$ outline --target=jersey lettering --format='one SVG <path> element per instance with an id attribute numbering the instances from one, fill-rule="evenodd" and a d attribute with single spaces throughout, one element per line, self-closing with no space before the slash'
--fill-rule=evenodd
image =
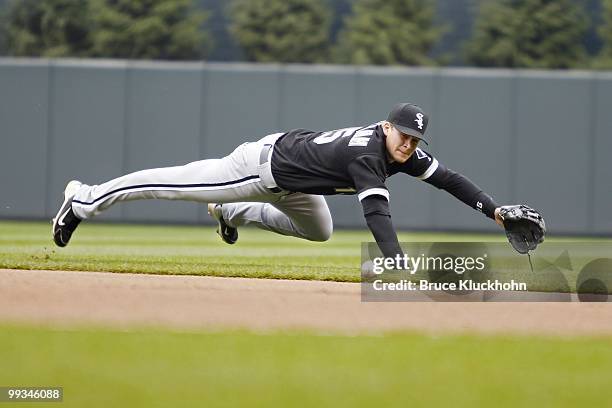
<path id="1" fill-rule="evenodd" d="M 352 127 L 350 128 L 346 128 L 322 133 L 322 134 L 314 139 L 313 142 L 317 144 L 325 144 L 330 143 L 339 138 L 349 136 L 355 133 L 361 127 Z"/>
<path id="2" fill-rule="evenodd" d="M 322 133 L 321 135 L 312 140 L 313 142 L 320 145 L 330 143 L 342 137 L 342 138 L 352 136 L 347 146 L 355 146 L 366 147 L 376 128 L 379 123 L 375 123 L 366 127 L 351 127 Z"/>
<path id="3" fill-rule="evenodd" d="M 358 130 L 349 142 L 348 146 L 359 146 L 363 147 L 367 146 L 368 143 L 374 131 L 373 129 L 366 129 L 368 128 L 364 129 Z"/>

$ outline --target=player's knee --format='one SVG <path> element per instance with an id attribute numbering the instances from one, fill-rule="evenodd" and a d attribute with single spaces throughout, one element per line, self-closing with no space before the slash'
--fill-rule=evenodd
<path id="1" fill-rule="evenodd" d="M 324 225 L 320 225 L 315 229 L 309 232 L 307 239 L 312 241 L 321 242 L 326 241 L 330 239 L 333 232 L 333 225 L 330 223 Z"/>
<path id="2" fill-rule="evenodd" d="M 328 233 L 323 232 L 316 234 L 312 234 L 307 237 L 308 240 L 318 242 L 324 242 L 330 239 L 331 235 L 331 233 Z"/>

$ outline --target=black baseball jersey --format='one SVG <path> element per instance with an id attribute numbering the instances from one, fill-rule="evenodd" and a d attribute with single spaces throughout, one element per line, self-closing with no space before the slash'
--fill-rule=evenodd
<path id="1" fill-rule="evenodd" d="M 371 195 L 381 195 L 389 199 L 389 194 L 385 184 L 386 178 L 398 172 L 425 179 L 432 175 L 438 166 L 437 160 L 419 148 L 415 152 L 405 163 L 389 163 L 384 133 L 380 122 L 364 127 L 355 127 L 323 132 L 318 132 L 302 129 L 293 130 L 285 134 L 276 142 L 271 162 L 272 172 L 276 183 L 285 190 L 310 194 L 328 195 L 339 194 L 357 194 L 360 201 Z"/>
<path id="2" fill-rule="evenodd" d="M 447 168 L 426 152 L 418 147 L 405 163 L 389 162 L 384 133 L 380 122 L 368 126 L 342 129 L 324 132 L 317 132 L 301 129 L 293 130 L 285 134 L 276 142 L 271 161 L 272 174 L 278 186 L 286 190 L 311 194 L 327 195 L 340 194 L 357 194 L 362 205 L 366 221 L 384 255 L 390 257 L 403 254 L 390 218 L 389 202 L 389 193 L 385 185 L 386 178 L 396 173 L 401 172 L 424 180 L 436 187 L 445 190 L 463 202 L 493 218 L 496 203 L 476 185 L 464 176 Z"/>

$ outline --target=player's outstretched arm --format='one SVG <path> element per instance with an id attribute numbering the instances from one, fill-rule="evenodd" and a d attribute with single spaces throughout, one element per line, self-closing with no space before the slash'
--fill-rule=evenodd
<path id="1" fill-rule="evenodd" d="M 366 222 L 376 241 L 383 255 L 389 258 L 394 258 L 398 255 L 403 256 L 403 251 L 399 244 L 397 236 L 392 224 L 388 202 L 386 198 L 380 195 L 372 195 L 365 198 L 361 201 Z"/>
<path id="2" fill-rule="evenodd" d="M 543 217 L 534 209 L 525 205 L 512 205 L 498 206 L 493 199 L 469 179 L 463 175 L 439 165 L 434 174 L 426 181 L 435 186 L 448 192 L 466 204 L 491 218 L 504 229 L 512 247 L 519 253 L 524 254 L 533 250 L 544 241 L 544 236 L 547 232 Z"/>
<path id="3" fill-rule="evenodd" d="M 499 206 L 490 195 L 486 193 L 477 185 L 468 178 L 463 175 L 445 167 L 444 165 L 440 163 L 434 173 L 424 181 L 438 188 L 448 192 L 467 205 L 483 213 L 488 217 L 497 221 L 495 211 Z"/>
<path id="4" fill-rule="evenodd" d="M 435 172 L 425 181 L 450 193 L 461 201 L 491 218 L 504 229 L 509 241 L 515 250 L 523 254 L 535 249 L 537 245 L 543 242 L 546 231 L 544 220 L 538 211 L 525 205 L 516 205 L 498 206 L 493 199 L 468 178 L 439 164 Z"/>

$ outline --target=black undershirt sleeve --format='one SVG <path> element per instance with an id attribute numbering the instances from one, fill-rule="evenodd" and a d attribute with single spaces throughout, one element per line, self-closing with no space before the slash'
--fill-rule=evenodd
<path id="1" fill-rule="evenodd" d="M 398 255 L 403 256 L 403 252 L 399 244 L 397 236 L 392 224 L 388 202 L 386 198 L 380 195 L 372 195 L 365 198 L 361 201 L 366 222 L 374 237 L 382 253 L 386 257 L 395 257 Z"/>
<path id="2" fill-rule="evenodd" d="M 428 178 L 424 181 L 440 189 L 445 190 L 464 203 L 473 208 L 484 213 L 488 217 L 494 219 L 494 212 L 498 205 L 494 200 L 479 187 L 466 177 L 447 168 L 443 165 L 439 164 L 435 172 Z"/>

